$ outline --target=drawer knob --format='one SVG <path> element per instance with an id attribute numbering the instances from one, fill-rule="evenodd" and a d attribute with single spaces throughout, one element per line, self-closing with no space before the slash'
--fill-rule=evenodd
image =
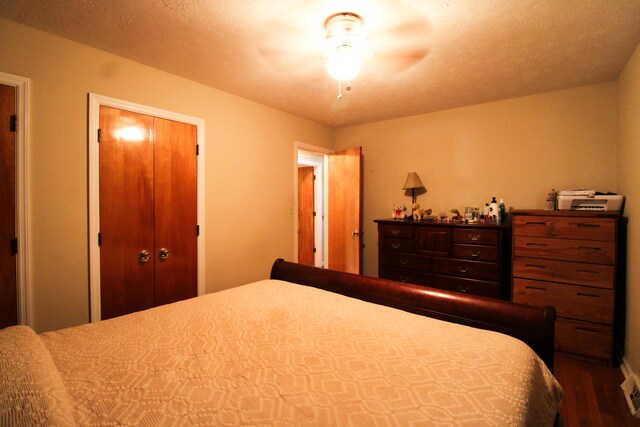
<path id="1" fill-rule="evenodd" d="M 469 267 L 465 267 L 459 266 L 458 269 L 459 272 L 462 273 L 467 273 L 469 269 Z"/>
<path id="2" fill-rule="evenodd" d="M 400 278 L 399 276 L 399 281 L 404 282 L 405 282 L 405 283 L 409 281 L 409 278 L 407 277 L 401 276 Z"/>
<path id="3" fill-rule="evenodd" d="M 391 234 L 396 235 L 400 234 L 400 229 L 391 229 Z"/>
<path id="4" fill-rule="evenodd" d="M 478 241 L 480 238 L 480 234 L 475 234 L 469 233 L 468 236 L 472 241 Z"/>
<path id="5" fill-rule="evenodd" d="M 391 244 L 392 248 L 397 249 L 401 247 L 401 244 L 396 242 L 394 242 Z"/>
<path id="6" fill-rule="evenodd" d="M 474 251 L 470 251 L 470 256 L 472 257 L 476 257 L 480 256 L 481 252 L 478 250 Z"/>
<path id="7" fill-rule="evenodd" d="M 400 264 L 405 265 L 407 265 L 409 262 L 409 260 L 405 258 L 402 258 L 399 260 Z"/>
<path id="8" fill-rule="evenodd" d="M 464 286 L 460 285 L 459 287 L 458 285 L 458 291 L 465 293 L 467 293 L 470 289 L 470 287 L 468 286 Z"/>

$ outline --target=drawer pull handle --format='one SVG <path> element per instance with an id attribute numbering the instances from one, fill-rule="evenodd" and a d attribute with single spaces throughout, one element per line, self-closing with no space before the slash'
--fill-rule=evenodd
<path id="1" fill-rule="evenodd" d="M 602 248 L 598 247 L 591 247 L 583 246 L 579 246 L 578 249 L 581 250 L 601 251 L 602 251 Z"/>
<path id="2" fill-rule="evenodd" d="M 576 326 L 575 329 L 575 330 L 584 331 L 595 333 L 600 333 L 600 331 L 592 328 Z"/>
<path id="3" fill-rule="evenodd" d="M 399 281 L 404 282 L 405 282 L 405 283 L 409 281 L 409 278 L 404 276 L 400 276 L 402 277 L 399 277 Z"/>
<path id="4" fill-rule="evenodd" d="M 534 225 L 541 225 L 545 226 L 547 225 L 546 222 L 542 221 L 528 221 L 524 223 L 525 226 Z"/>
<path id="5" fill-rule="evenodd" d="M 546 291 L 546 288 L 533 286 L 528 285 L 524 287 L 526 288 L 524 289 L 528 289 L 542 291 Z"/>
<path id="6" fill-rule="evenodd" d="M 472 233 L 468 234 L 469 239 L 471 239 L 473 241 L 478 241 L 480 238 L 481 237 L 480 234 L 470 234 Z"/>
<path id="7" fill-rule="evenodd" d="M 458 270 L 461 273 L 467 273 L 469 271 L 469 267 L 460 267 L 459 265 Z"/>
<path id="8" fill-rule="evenodd" d="M 391 232 L 391 234 L 396 235 L 400 234 L 400 229 L 392 229 Z"/>
<path id="9" fill-rule="evenodd" d="M 546 269 L 546 267 L 542 265 L 526 264 L 525 263 L 525 268 L 545 269 Z"/>
<path id="10" fill-rule="evenodd" d="M 399 249 L 401 246 L 401 244 L 396 242 L 394 242 L 391 244 L 392 248 L 397 249 Z"/>
<path id="11" fill-rule="evenodd" d="M 477 250 L 475 251 L 470 251 L 470 256 L 472 257 L 476 257 L 480 256 L 481 252 L 482 251 Z"/>
<path id="12" fill-rule="evenodd" d="M 577 273 L 586 274 L 599 274 L 599 272 L 597 271 L 585 270 L 580 269 L 576 270 Z"/>
<path id="13" fill-rule="evenodd" d="M 401 258 L 399 261 L 399 263 L 403 265 L 407 265 L 409 262 L 409 260 L 405 258 Z"/>
<path id="14" fill-rule="evenodd" d="M 527 242 L 526 245 L 528 247 L 547 247 L 547 244 L 541 243 L 537 243 Z"/>
<path id="15" fill-rule="evenodd" d="M 586 223 L 577 223 L 577 227 L 594 228 L 599 228 L 600 226 L 600 224 Z"/>
<path id="16" fill-rule="evenodd" d="M 458 285 L 458 291 L 465 293 L 467 293 L 470 289 L 470 287 L 468 286 L 464 286 L 460 285 L 459 287 Z"/>
<path id="17" fill-rule="evenodd" d="M 598 298 L 601 296 L 594 294 L 582 293 L 578 292 L 576 295 L 580 297 L 585 297 Z"/>

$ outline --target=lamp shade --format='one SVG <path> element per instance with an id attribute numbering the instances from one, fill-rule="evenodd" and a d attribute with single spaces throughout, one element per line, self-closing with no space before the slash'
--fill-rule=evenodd
<path id="1" fill-rule="evenodd" d="M 416 172 L 410 172 L 407 176 L 406 181 L 403 187 L 404 190 L 410 189 L 425 188 L 422 182 Z"/>

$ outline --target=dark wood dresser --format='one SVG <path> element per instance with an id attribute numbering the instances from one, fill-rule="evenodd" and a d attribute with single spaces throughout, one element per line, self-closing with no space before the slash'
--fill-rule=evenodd
<path id="1" fill-rule="evenodd" d="M 585 212 L 530 210 L 517 210 L 512 212 L 512 251 L 513 257 L 512 292 L 514 301 L 537 306 L 554 305 L 557 312 L 555 346 L 559 351 L 612 363 L 617 362 L 615 354 L 623 355 L 625 303 L 625 277 L 626 219 L 617 212 Z"/>
<path id="2" fill-rule="evenodd" d="M 509 225 L 488 225 L 456 223 L 443 223 L 432 221 L 411 221 L 387 219 L 375 220 L 378 225 L 379 277 L 394 280 L 495 298 L 510 299 L 510 256 Z"/>

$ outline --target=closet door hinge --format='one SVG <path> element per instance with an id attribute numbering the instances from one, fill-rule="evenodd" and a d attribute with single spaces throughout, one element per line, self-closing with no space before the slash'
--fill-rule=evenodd
<path id="1" fill-rule="evenodd" d="M 100 127 L 97 131 L 97 142 L 100 143 L 101 141 L 101 131 Z"/>
<path id="2" fill-rule="evenodd" d="M 98 246 L 101 246 L 102 244 L 102 235 L 100 231 L 98 234 Z"/>
<path id="3" fill-rule="evenodd" d="M 196 236 L 199 236 L 200 234 L 200 228 L 198 224 L 196 227 Z"/>
<path id="4" fill-rule="evenodd" d="M 196 156 L 199 155 L 199 144 L 196 144 Z"/>
<path id="5" fill-rule="evenodd" d="M 17 115 L 11 115 L 10 118 L 9 128 L 10 132 L 16 132 L 17 128 Z"/>
<path id="6" fill-rule="evenodd" d="M 11 241 L 10 246 L 11 244 L 11 254 L 13 255 L 17 255 L 18 253 L 18 239 L 16 238 L 12 238 Z"/>

